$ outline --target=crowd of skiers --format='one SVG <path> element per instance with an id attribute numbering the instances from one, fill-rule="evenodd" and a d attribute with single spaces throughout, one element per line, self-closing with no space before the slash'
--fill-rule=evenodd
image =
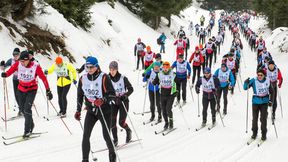
<path id="1" fill-rule="evenodd" d="M 266 140 L 267 126 L 268 106 L 273 106 L 271 117 L 273 124 L 276 117 L 277 101 L 277 90 L 281 87 L 283 80 L 280 69 L 276 65 L 266 47 L 265 42 L 261 36 L 257 39 L 258 35 L 249 28 L 250 14 L 228 13 L 222 12 L 218 22 L 218 32 L 216 36 L 211 36 L 211 31 L 215 26 L 215 12 L 211 11 L 208 27 L 204 28 L 205 16 L 201 15 L 200 22 L 195 25 L 191 21 L 188 27 L 190 37 L 195 27 L 195 34 L 199 39 L 199 43 L 190 55 L 189 51 L 190 47 L 189 37 L 181 26 L 174 43 L 176 49 L 174 62 L 162 61 L 162 56 L 165 52 L 165 44 L 166 36 L 164 32 L 157 39 L 157 43 L 160 47 L 160 52 L 156 53 L 152 51 L 150 46 L 142 42 L 140 37 L 134 47 L 136 70 L 144 70 L 142 76 L 145 83 L 145 96 L 148 90 L 151 116 L 148 122 L 154 122 L 157 109 L 157 119 L 156 124 L 161 123 L 164 118 L 164 130 L 174 129 L 173 106 L 183 107 L 187 102 L 187 84 L 193 98 L 193 87 L 198 97 L 202 90 L 202 127 L 206 127 L 208 106 L 210 105 L 212 121 L 212 126 L 216 125 L 216 114 L 220 114 L 221 121 L 228 112 L 228 92 L 234 95 L 236 82 L 239 88 L 242 83 L 244 90 L 253 89 L 252 108 L 253 115 L 252 126 L 252 139 L 256 138 L 258 130 L 258 118 L 260 113 L 262 140 Z M 5 79 L 13 74 L 13 86 L 15 99 L 19 108 L 18 115 L 25 117 L 25 122 L 23 138 L 29 138 L 34 128 L 34 124 L 32 116 L 32 108 L 38 87 L 37 76 L 43 81 L 46 90 L 47 102 L 53 98 L 46 76 L 55 72 L 57 79 L 57 86 L 58 102 L 60 110 L 57 114 L 62 118 L 66 118 L 67 108 L 67 95 L 72 83 L 77 87 L 77 108 L 74 118 L 80 122 L 83 102 L 87 111 L 84 121 L 82 147 L 82 162 L 89 162 L 90 142 L 91 133 L 96 122 L 100 120 L 104 139 L 108 148 L 110 162 L 116 162 L 116 148 L 118 144 L 117 127 L 117 117 L 119 125 L 126 131 L 126 144 L 132 140 L 132 131 L 126 122 L 129 109 L 129 97 L 133 92 L 133 87 L 127 78 L 119 72 L 118 62 L 112 61 L 109 66 L 109 73 L 107 74 L 101 70 L 100 65 L 96 57 L 88 56 L 84 65 L 80 69 L 76 68 L 70 63 L 63 61 L 62 57 L 58 56 L 53 64 L 47 69 L 43 71 L 38 61 L 33 58 L 34 52 L 30 50 L 21 51 L 16 47 L 13 52 L 13 58 L 1 62 L 0 67 L 4 71 L 0 76 Z M 240 35 L 241 33 L 249 42 L 252 51 L 256 51 L 257 61 L 256 77 L 246 79 L 242 82 L 241 73 L 241 67 L 244 62 L 242 51 L 243 47 Z M 233 36 L 230 48 L 227 53 L 220 49 L 225 39 L 226 25 Z M 212 65 L 217 63 L 217 57 L 222 53 L 221 66 L 212 72 Z M 82 73 L 81 77 L 77 80 L 77 73 Z M 224 105 L 220 103 L 222 97 Z M 9 66 L 11 67 L 5 72 Z"/>

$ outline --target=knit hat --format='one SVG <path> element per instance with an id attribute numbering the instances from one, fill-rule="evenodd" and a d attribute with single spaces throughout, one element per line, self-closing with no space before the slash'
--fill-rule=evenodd
<path id="1" fill-rule="evenodd" d="M 57 58 L 56 56 L 55 62 L 58 66 L 59 65 L 63 63 L 63 59 L 59 56 Z"/>
<path id="2" fill-rule="evenodd" d="M 207 66 L 204 70 L 204 73 L 211 73 L 211 69 L 208 67 Z"/>
<path id="3" fill-rule="evenodd" d="M 155 57 L 157 60 L 157 58 L 161 58 L 161 54 L 159 53 L 157 53 Z"/>
<path id="4" fill-rule="evenodd" d="M 163 62 L 163 68 L 165 66 L 169 68 L 170 68 L 170 63 L 168 61 L 164 61 L 166 62 Z"/>
<path id="5" fill-rule="evenodd" d="M 156 66 L 160 67 L 161 65 L 161 63 L 157 61 L 155 62 L 154 63 L 154 68 Z"/>
<path id="6" fill-rule="evenodd" d="M 197 47 L 196 45 L 195 50 L 198 51 L 199 49 L 198 45 Z"/>
<path id="7" fill-rule="evenodd" d="M 109 68 L 110 69 L 118 70 L 118 63 L 116 61 L 112 61 L 111 63 L 110 61 Z"/>
<path id="8" fill-rule="evenodd" d="M 15 55 L 19 55 L 20 53 L 20 49 L 18 48 L 16 48 L 14 49 L 12 55 L 13 53 L 13 57 Z"/>
<path id="9" fill-rule="evenodd" d="M 150 51 L 151 49 L 150 45 L 149 47 L 148 45 L 146 48 L 147 51 Z"/>
<path id="10" fill-rule="evenodd" d="M 29 53 L 26 51 L 22 51 L 20 55 L 19 61 L 20 60 L 29 60 Z"/>
<path id="11" fill-rule="evenodd" d="M 268 63 L 268 65 L 272 64 L 275 65 L 275 62 L 272 60 L 271 59 Z"/>
<path id="12" fill-rule="evenodd" d="M 257 75 L 259 73 L 265 74 L 263 75 L 266 75 L 266 73 L 264 69 L 263 68 L 259 68 L 257 71 Z"/>
<path id="13" fill-rule="evenodd" d="M 89 65 L 93 65 L 97 67 L 98 66 L 98 62 L 97 58 L 96 58 L 92 56 L 91 56 L 87 58 L 86 61 L 86 65 L 91 64 Z"/>

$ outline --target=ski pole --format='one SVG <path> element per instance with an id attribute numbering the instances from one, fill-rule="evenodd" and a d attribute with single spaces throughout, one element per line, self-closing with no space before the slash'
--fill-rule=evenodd
<path id="1" fill-rule="evenodd" d="M 60 117 L 61 120 L 64 125 L 71 135 L 72 135 L 72 133 L 67 125 L 63 119 L 63 118 Z M 49 101 L 50 103 L 57 114 L 58 114 L 56 108 L 55 107 L 49 99 Z"/>
<path id="2" fill-rule="evenodd" d="M 104 122 L 106 129 L 106 130 L 109 135 L 110 141 L 112 144 L 114 150 L 119 162 L 121 162 L 120 158 L 118 154 L 118 150 L 117 152 L 116 147 L 113 142 L 112 139 L 109 129 L 106 120 L 102 111 L 102 107 L 100 106 L 98 106 L 99 109 L 102 116 L 102 118 Z"/>
<path id="3" fill-rule="evenodd" d="M 280 103 L 281 113 L 282 118 L 283 118 L 283 114 L 282 105 L 282 101 L 280 91 L 280 89 L 278 89 L 278 98 Z"/>
<path id="4" fill-rule="evenodd" d="M 198 102 L 198 117 L 200 117 L 200 111 L 199 98 L 199 93 L 197 94 Z"/>
<path id="5" fill-rule="evenodd" d="M 221 112 L 218 111 L 220 117 L 223 127 L 225 127 L 224 122 L 222 117 Z M 218 107 L 218 102 L 215 94 L 213 93 L 216 104 Z"/>
<path id="6" fill-rule="evenodd" d="M 276 127 L 275 120 L 271 117 L 272 125 L 273 125 L 276 137 L 277 139 L 278 137 L 278 135 Z M 272 108 L 273 110 L 273 104 L 274 104 L 273 102 L 271 109 L 271 114 L 272 116 L 272 110 L 273 112 Z"/>
<path id="7" fill-rule="evenodd" d="M 153 88 L 154 86 L 154 112 L 155 114 L 156 104 L 156 86 L 154 84 Z"/>
<path id="8" fill-rule="evenodd" d="M 248 114 L 249 100 L 248 102 L 249 98 L 249 90 L 247 90 L 247 94 L 246 107 L 246 133 L 248 133 Z"/>
<path id="9" fill-rule="evenodd" d="M 4 99 L 4 116 L 5 122 L 4 120 L 5 124 L 5 130 L 7 133 L 7 117 L 6 108 L 7 110 L 6 103 L 6 95 L 5 97 L 6 93 L 5 88 L 6 79 L 4 77 L 3 80 L 3 84 L 4 92 L 3 90 L 4 95 L 3 93 Z"/>
<path id="10" fill-rule="evenodd" d="M 90 149 L 91 154 L 93 161 L 97 161 L 97 159 L 98 158 L 94 157 L 92 149 Z M 81 128 L 84 134 L 84 129 L 83 125 L 79 119 L 79 123 Z"/>
<path id="11" fill-rule="evenodd" d="M 180 112 L 184 121 L 186 126 L 187 126 L 188 130 L 190 130 L 189 124 L 188 123 L 184 115 L 183 110 L 180 106 L 180 102 L 178 105 L 178 106 L 180 110 Z"/>
<path id="12" fill-rule="evenodd" d="M 146 90 L 145 88 L 145 94 L 143 107 L 143 111 L 142 116 L 144 116 L 145 111 L 146 99 L 148 87 L 148 82 L 146 82 L 146 88 L 145 86 Z"/>
<path id="13" fill-rule="evenodd" d="M 129 114 L 128 115 L 128 111 L 123 101 L 121 101 L 122 104 L 127 115 L 129 119 L 135 134 L 137 139 L 139 142 L 141 148 L 143 148 L 143 146 L 136 131 L 136 130 L 132 121 Z"/>
<path id="14" fill-rule="evenodd" d="M 9 98 L 8 90 L 7 86 L 7 82 L 5 78 L 5 88 L 4 88 L 6 92 L 6 97 L 8 109 L 10 109 Z"/>
<path id="15" fill-rule="evenodd" d="M 38 117 L 39 117 L 39 114 L 35 104 L 33 102 L 33 106 Z"/>
<path id="16" fill-rule="evenodd" d="M 194 98 L 192 90 L 191 84 L 188 79 L 189 88 L 191 93 L 191 94 L 193 102 L 194 102 Z"/>

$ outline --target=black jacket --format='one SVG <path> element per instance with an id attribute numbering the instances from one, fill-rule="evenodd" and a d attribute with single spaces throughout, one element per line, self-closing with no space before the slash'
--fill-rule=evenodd
<path id="1" fill-rule="evenodd" d="M 105 74 L 104 73 L 102 83 L 103 81 L 102 87 L 102 91 L 103 97 L 105 101 L 101 108 L 102 108 L 103 113 L 109 113 L 111 112 L 111 108 L 109 104 L 110 103 L 115 99 L 115 91 L 114 89 L 111 81 L 107 74 Z M 81 76 L 78 83 L 77 96 L 77 111 L 80 112 L 82 108 L 83 100 L 85 97 L 85 105 L 87 106 L 87 110 L 90 111 L 93 107 L 92 103 L 88 101 L 88 100 L 84 95 L 84 93 L 82 89 L 82 76 Z M 96 80 L 101 72 L 101 71 L 99 68 L 93 75 L 87 74 L 89 80 L 94 81 L 92 80 Z"/>

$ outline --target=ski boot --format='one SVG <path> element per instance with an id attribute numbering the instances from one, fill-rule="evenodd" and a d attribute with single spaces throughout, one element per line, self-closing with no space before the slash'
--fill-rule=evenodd
<path id="1" fill-rule="evenodd" d="M 66 117 L 66 113 L 63 113 L 63 111 L 60 115 L 61 118 L 65 118 Z"/>
<path id="2" fill-rule="evenodd" d="M 22 137 L 24 139 L 29 138 L 30 137 L 32 133 L 28 132 L 25 132 Z"/>
<path id="3" fill-rule="evenodd" d="M 156 115 L 152 115 L 150 119 L 148 120 L 151 122 L 154 120 L 155 116 Z"/>
<path id="4" fill-rule="evenodd" d="M 168 126 L 168 122 L 165 122 L 164 129 L 165 130 L 167 130 L 169 125 Z"/>
<path id="5" fill-rule="evenodd" d="M 169 129 L 173 129 L 174 125 L 173 127 L 173 119 L 170 119 L 169 122 Z"/>
<path id="6" fill-rule="evenodd" d="M 23 116 L 23 114 L 20 110 L 17 115 L 18 117 Z"/>
<path id="7" fill-rule="evenodd" d="M 262 133 L 262 135 L 261 140 L 265 141 L 267 138 L 266 133 Z"/>
<path id="8" fill-rule="evenodd" d="M 30 133 L 32 133 L 35 126 L 34 123 L 32 123 L 30 131 Z"/>
<path id="9" fill-rule="evenodd" d="M 159 114 L 157 122 L 160 123 L 162 120 L 161 114 L 160 116 Z"/>
<path id="10" fill-rule="evenodd" d="M 131 140 L 132 136 L 132 132 L 130 128 L 128 127 L 126 130 L 126 143 L 129 143 Z"/>

